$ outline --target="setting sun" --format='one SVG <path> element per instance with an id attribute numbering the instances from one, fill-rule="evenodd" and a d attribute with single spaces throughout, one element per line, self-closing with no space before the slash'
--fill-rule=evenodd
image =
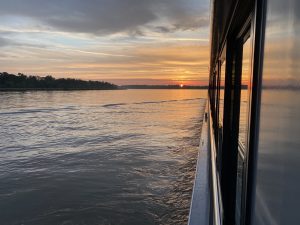
<path id="1" fill-rule="evenodd" d="M 184 85 L 182 84 L 180 84 L 181 89 Z"/>

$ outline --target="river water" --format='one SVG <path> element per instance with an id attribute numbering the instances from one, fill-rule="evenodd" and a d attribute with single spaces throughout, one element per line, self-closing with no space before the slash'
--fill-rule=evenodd
<path id="1" fill-rule="evenodd" d="M 202 118 L 207 91 L 203 90 L 120 90 L 116 91 L 58 91 L 0 92 L 0 225 L 115 225 L 186 224 L 191 196 Z"/>

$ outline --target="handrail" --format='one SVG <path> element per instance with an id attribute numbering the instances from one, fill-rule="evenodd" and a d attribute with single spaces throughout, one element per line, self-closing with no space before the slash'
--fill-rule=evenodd
<path id="1" fill-rule="evenodd" d="M 212 122 L 212 118 L 210 110 L 210 103 L 209 106 L 209 125 L 210 133 L 209 131 L 210 136 L 211 162 L 211 169 L 212 183 L 213 203 L 213 212 L 214 224 L 216 225 L 220 225 L 222 224 L 220 212 L 221 208 L 220 203 L 220 194 L 219 187 L 216 164 L 216 149 L 214 135 L 211 120 Z"/>

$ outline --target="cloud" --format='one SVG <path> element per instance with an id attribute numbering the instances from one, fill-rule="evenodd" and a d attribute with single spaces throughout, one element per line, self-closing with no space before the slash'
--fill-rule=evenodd
<path id="1" fill-rule="evenodd" d="M 172 33 L 177 31 L 181 31 L 194 30 L 198 29 L 202 27 L 206 27 L 208 25 L 209 21 L 208 15 L 207 17 L 199 17 L 189 18 L 183 19 L 171 25 L 167 26 L 156 26 L 151 29 L 154 31 L 160 33 Z"/>
<path id="2" fill-rule="evenodd" d="M 45 1 L 37 0 L 12 0 L 8 1 L 1 1 L 0 6 L 0 16 L 11 16 L 17 18 L 25 18 L 30 19 L 33 26 L 68 32 L 83 33 L 88 33 L 98 35 L 103 35 L 112 34 L 120 32 L 125 32 L 135 35 L 144 35 L 140 28 L 146 25 L 158 23 L 162 25 L 153 29 L 154 32 L 173 32 L 176 30 L 186 30 L 208 25 L 207 17 L 208 5 L 208 1 L 198 0 L 125 0 L 64 0 L 66 1 L 58 0 Z"/>
<path id="3" fill-rule="evenodd" d="M 193 80 L 207 77 L 209 53 L 208 42 L 208 9 L 209 0 L 25 0 L 0 1 L 0 48 L 6 55 L 0 59 L 0 66 L 3 70 L 14 73 L 20 72 L 39 75 L 50 74 L 59 77 L 72 77 L 84 79 L 150 79 L 183 80 Z"/>
<path id="4" fill-rule="evenodd" d="M 0 37 L 0 47 L 6 46 L 9 45 L 9 40 L 5 38 Z"/>
<path id="5" fill-rule="evenodd" d="M 47 45 L 39 44 L 28 43 L 15 41 L 7 38 L 0 37 L 0 48 L 5 47 L 11 46 L 18 47 L 22 47 L 39 48 L 45 48 L 49 47 Z"/>
<path id="6" fill-rule="evenodd" d="M 181 21 L 181 23 L 174 24 L 174 25 L 176 29 L 185 30 L 194 30 L 198 28 L 207 26 L 209 24 L 209 20 L 208 16 L 206 17 L 199 17 L 186 19 Z"/>
<path id="7" fill-rule="evenodd" d="M 207 77 L 209 49 L 208 46 L 202 46 L 193 44 L 189 45 L 179 46 L 177 42 L 167 46 L 154 44 L 136 46 L 118 51 L 116 56 L 112 48 L 109 55 L 102 56 L 101 52 L 101 48 L 81 50 L 60 48 L 61 49 L 38 49 L 18 48 L 13 52 L 9 58 L 0 61 L 0 66 L 3 70 L 16 73 L 20 72 L 39 75 L 50 74 L 56 77 L 72 77 L 86 79 L 155 79 L 182 80 L 201 79 L 201 77 Z M 130 53 L 131 57 L 123 57 Z"/>

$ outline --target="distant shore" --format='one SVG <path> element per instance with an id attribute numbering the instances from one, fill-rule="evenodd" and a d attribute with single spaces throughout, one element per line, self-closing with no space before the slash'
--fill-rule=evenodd
<path id="1" fill-rule="evenodd" d="M 89 80 L 87 81 L 78 79 L 68 78 L 61 78 L 57 79 L 49 75 L 43 77 L 30 75 L 26 75 L 18 72 L 18 75 L 10 74 L 6 72 L 2 72 L 0 75 L 0 91 L 17 91 L 38 90 L 42 91 L 44 90 L 48 91 L 49 90 L 114 90 L 119 89 L 119 86 L 108 82 L 102 81 L 95 81 Z"/>
<path id="2" fill-rule="evenodd" d="M 121 87 L 114 89 L 94 89 L 74 88 L 0 88 L 0 92 L 16 92 L 35 91 L 78 91 L 97 90 L 121 90 L 138 89 L 143 90 L 141 89 L 157 90 L 161 89 L 168 90 L 206 90 L 207 88 L 208 87 L 198 86 L 178 87 L 171 88 L 167 86 L 153 87 L 137 87 L 131 88 L 133 87 L 128 87 L 126 88 L 121 86 Z"/>
<path id="3" fill-rule="evenodd" d="M 30 75 L 26 75 L 21 73 L 16 74 L 10 74 L 6 72 L 0 72 L 0 92 L 19 91 L 69 91 L 92 90 L 115 90 L 138 89 L 201 89 L 205 90 L 208 89 L 208 86 L 202 86 L 176 85 L 175 84 L 169 85 L 121 85 L 119 86 L 108 82 L 102 81 L 83 80 L 70 78 L 60 78 L 56 79 L 50 75 L 43 77 Z"/>

